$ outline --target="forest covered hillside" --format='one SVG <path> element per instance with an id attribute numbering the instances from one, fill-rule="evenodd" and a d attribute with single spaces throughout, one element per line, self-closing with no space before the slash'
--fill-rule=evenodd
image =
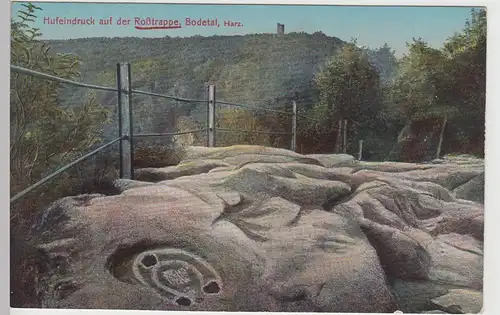
<path id="1" fill-rule="evenodd" d="M 259 100 L 293 95 L 293 92 L 302 92 L 308 89 L 314 73 L 319 69 L 347 43 L 335 37 L 330 37 L 321 32 L 311 33 L 291 33 L 280 36 L 273 34 L 251 34 L 240 36 L 183 37 L 143 38 L 134 37 L 118 38 L 85 38 L 65 40 L 49 40 L 45 41 L 54 53 L 70 53 L 81 57 L 82 79 L 97 83 L 112 83 L 116 62 L 131 62 L 134 70 L 134 88 L 147 88 L 156 87 L 158 92 L 176 93 L 180 95 L 195 96 L 205 84 L 217 84 L 219 93 L 233 100 Z M 383 82 L 395 72 L 395 59 L 388 46 L 375 50 L 367 50 L 372 60 L 379 67 Z"/>
<path id="2" fill-rule="evenodd" d="M 203 93 L 205 84 L 216 84 L 219 95 L 230 101 L 246 101 L 278 98 L 307 90 L 314 74 L 322 64 L 346 43 L 337 38 L 328 37 L 321 33 L 314 34 L 294 33 L 281 36 L 273 34 L 256 34 L 241 36 L 224 36 L 176 38 L 167 37 L 161 38 L 90 38 L 47 41 L 53 52 L 62 53 L 69 53 L 82 57 L 82 81 L 103 84 L 113 84 L 116 62 L 130 62 L 132 66 L 134 88 L 189 97 L 204 97 Z"/>
<path id="3" fill-rule="evenodd" d="M 275 34 L 252 34 L 241 36 L 181 37 L 145 38 L 130 37 L 124 38 L 86 38 L 66 40 L 52 40 L 44 41 L 51 49 L 52 53 L 68 53 L 79 57 L 81 64 L 81 82 L 110 86 L 116 86 L 116 62 L 130 62 L 132 67 L 132 83 L 134 89 L 195 99 L 205 99 L 207 84 L 216 84 L 217 99 L 268 107 L 291 106 L 291 99 L 298 100 L 298 108 L 312 108 L 314 100 L 313 80 L 315 76 L 342 47 L 350 45 L 358 49 L 354 44 L 345 42 L 335 37 L 329 37 L 320 31 L 313 34 L 301 33 L 291 33 L 279 36 Z M 163 132 L 165 128 L 151 120 L 155 116 L 165 120 L 173 103 L 162 99 L 135 95 L 134 100 L 136 111 L 136 132 Z M 376 50 L 360 49 L 366 52 L 378 70 L 381 77 L 381 82 L 387 82 L 395 72 L 396 60 L 390 48 L 386 46 Z M 87 90 L 79 88 L 66 88 L 62 102 L 69 104 L 81 104 L 89 95 Z M 178 114 L 192 116 L 198 121 L 203 119 L 205 111 L 204 104 L 179 104 Z M 114 92 L 98 92 L 98 101 L 110 109 L 115 109 L 117 100 Z M 106 138 L 110 138 L 114 128 L 106 128 Z"/>

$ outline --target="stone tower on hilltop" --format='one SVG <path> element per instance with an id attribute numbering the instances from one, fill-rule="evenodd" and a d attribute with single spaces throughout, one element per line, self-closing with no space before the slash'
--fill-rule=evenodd
<path id="1" fill-rule="evenodd" d="M 285 29 L 284 31 L 285 25 L 283 24 L 277 23 L 277 34 L 279 35 L 283 35 L 285 31 Z"/>

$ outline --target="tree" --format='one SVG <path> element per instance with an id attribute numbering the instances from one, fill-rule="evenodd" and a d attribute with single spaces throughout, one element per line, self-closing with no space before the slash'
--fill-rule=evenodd
<path id="1" fill-rule="evenodd" d="M 398 64 L 398 72 L 393 84 L 389 90 L 387 111 L 393 119 L 402 121 L 406 124 L 399 136 L 400 143 L 406 142 L 413 144 L 405 151 L 416 156 L 409 159 L 419 159 L 440 156 L 444 146 L 447 152 L 457 151 L 463 153 L 483 153 L 484 139 L 485 75 L 486 17 L 484 10 L 473 11 L 471 20 L 467 22 L 463 31 L 448 39 L 441 49 L 434 49 L 421 39 L 416 39 L 408 45 L 409 53 L 402 58 Z M 419 149 L 414 146 L 420 141 Z M 444 137 L 448 140 L 444 145 Z M 419 157 L 416 151 L 421 151 Z"/>
<path id="2" fill-rule="evenodd" d="M 314 82 L 317 97 L 317 101 L 313 109 L 313 115 L 318 123 L 323 142 L 333 138 L 332 130 L 339 131 L 337 127 L 341 121 L 347 119 L 351 130 L 359 131 L 360 126 L 365 126 L 373 120 L 373 116 L 377 114 L 380 97 L 380 80 L 379 75 L 369 60 L 368 55 L 356 47 L 354 43 L 343 47 L 343 49 L 326 64 L 325 68 L 316 75 Z"/>
<path id="3" fill-rule="evenodd" d="M 447 64 L 446 58 L 442 51 L 429 47 L 427 43 L 421 39 L 413 39 L 413 43 L 407 43 L 410 52 L 400 60 L 397 74 L 390 93 L 389 111 L 395 118 L 404 122 L 405 126 L 399 136 L 401 154 L 400 158 L 408 161 L 419 160 L 428 155 L 427 151 L 433 149 L 429 141 L 437 131 L 437 125 L 441 124 L 442 130 L 454 108 L 448 101 L 445 87 L 449 81 L 448 74 L 446 70 Z M 438 146 L 441 146 L 443 133 L 441 135 Z"/>
<path id="4" fill-rule="evenodd" d="M 102 124 L 107 120 L 107 111 L 92 98 L 82 106 L 62 106 L 59 95 L 62 87 L 59 82 L 42 79 L 12 71 L 10 83 L 10 179 L 12 196 L 40 179 L 44 176 L 86 152 L 99 141 L 99 136 Z M 36 19 L 35 13 L 42 9 L 31 4 L 24 4 L 16 19 L 11 20 L 11 64 L 68 79 L 78 78 L 79 59 L 75 56 L 63 54 L 49 54 L 50 48 L 37 39 L 41 36 L 39 30 L 30 26 Z M 19 211 L 12 211 L 13 219 L 29 219 L 30 214 L 20 212 L 21 210 L 29 212 L 33 210 L 34 204 L 30 206 L 19 207 Z M 51 185 L 51 190 L 55 191 L 58 181 Z"/>
<path id="5" fill-rule="evenodd" d="M 10 173 L 11 195 L 18 193 L 51 172 L 86 152 L 99 141 L 100 130 L 107 117 L 107 111 L 92 98 L 82 106 L 63 106 L 59 97 L 62 87 L 60 83 L 10 71 Z M 37 211 L 71 190 L 76 181 L 82 181 L 74 169 L 72 174 L 63 174 L 55 180 L 33 193 L 37 197 L 27 196 L 11 206 L 11 239 L 12 275 L 11 280 L 12 306 L 37 307 L 36 296 L 30 283 L 36 275 L 35 265 L 30 264 L 29 251 L 29 228 Z M 32 4 L 22 4 L 23 7 L 11 22 L 11 64 L 68 79 L 78 78 L 79 60 L 76 56 L 50 53 L 50 48 L 39 40 L 40 34 L 39 29 L 29 26 L 36 20 L 36 13 L 40 8 Z"/>
<path id="6" fill-rule="evenodd" d="M 374 50 L 366 48 L 366 51 L 369 56 L 371 62 L 379 74 L 382 87 L 389 85 L 394 78 L 396 73 L 397 65 L 397 59 L 395 55 L 395 51 L 386 43 L 381 47 Z"/>
<path id="7" fill-rule="evenodd" d="M 61 165 L 92 146 L 99 140 L 100 125 L 106 120 L 106 112 L 103 107 L 96 103 L 94 99 L 80 107 L 60 107 L 59 92 L 62 85 L 58 82 L 45 80 L 12 71 L 11 76 L 11 104 L 10 108 L 11 122 L 11 180 L 13 193 L 37 180 L 55 166 Z M 68 79 L 72 79 L 78 76 L 79 59 L 75 56 L 59 54 L 54 56 L 49 54 L 49 48 L 36 39 L 41 35 L 37 29 L 29 27 L 29 23 L 34 21 L 35 11 L 41 9 L 30 4 L 23 4 L 25 10 L 19 11 L 19 21 L 12 21 L 11 58 L 12 64 Z"/>
<path id="8" fill-rule="evenodd" d="M 457 136 L 449 145 L 448 150 L 452 151 L 465 150 L 470 153 L 484 155 L 484 128 L 486 96 L 486 12 L 483 8 L 479 10 L 472 10 L 470 19 L 466 21 L 465 26 L 461 33 L 456 34 L 447 40 L 444 46 L 443 51 L 449 61 L 447 70 L 450 78 L 447 87 L 447 94 L 450 103 L 455 104 L 460 115 L 453 118 L 450 131 Z"/>
<path id="9" fill-rule="evenodd" d="M 429 47 L 428 44 L 421 39 L 414 39 L 413 43 L 407 43 L 410 52 L 402 58 L 398 65 L 398 71 L 390 95 L 393 115 L 408 122 L 425 119 L 429 113 L 438 104 L 438 87 L 442 78 L 444 57 L 440 51 Z"/>

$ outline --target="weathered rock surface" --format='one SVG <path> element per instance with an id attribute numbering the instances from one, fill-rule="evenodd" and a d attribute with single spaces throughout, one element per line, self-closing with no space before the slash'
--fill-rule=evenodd
<path id="1" fill-rule="evenodd" d="M 458 164 L 446 161 L 440 164 L 380 163 L 358 162 L 348 156 L 302 155 L 285 150 L 253 146 L 236 146 L 225 148 L 188 148 L 180 165 L 165 168 L 136 170 L 136 181 L 119 180 L 114 183 L 119 193 L 111 196 L 99 194 L 68 197 L 55 202 L 36 222 L 33 232 L 46 266 L 38 282 L 42 307 L 55 308 L 143 309 L 152 310 L 360 312 L 478 312 L 482 305 L 484 208 L 474 194 L 458 193 L 456 189 L 484 175 L 484 166 L 480 162 Z"/>

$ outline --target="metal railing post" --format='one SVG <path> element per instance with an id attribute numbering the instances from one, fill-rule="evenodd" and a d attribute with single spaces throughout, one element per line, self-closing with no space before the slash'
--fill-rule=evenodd
<path id="1" fill-rule="evenodd" d="M 359 140 L 358 155 L 358 160 L 360 161 L 362 160 L 363 144 L 363 140 Z"/>
<path id="2" fill-rule="evenodd" d="M 120 144 L 120 178 L 127 179 L 133 179 L 132 160 L 133 158 L 132 153 L 133 149 L 132 144 L 132 123 L 131 118 L 132 114 L 131 105 L 131 89 L 130 84 L 131 78 L 130 63 L 119 63 L 117 66 L 117 83 L 118 91 L 119 121 L 119 131 L 121 139 Z"/>
<path id="3" fill-rule="evenodd" d="M 208 110 L 207 108 L 208 114 L 208 147 L 215 147 L 216 145 L 216 140 L 215 117 L 216 106 L 215 91 L 215 85 L 209 85 L 208 90 Z"/>
<path id="4" fill-rule="evenodd" d="M 348 121 L 346 120 L 344 120 L 343 135 L 343 153 L 346 154 L 347 152 L 347 125 Z"/>
<path id="5" fill-rule="evenodd" d="M 293 108 L 292 113 L 292 135 L 291 146 L 291 150 L 295 152 L 296 151 L 297 135 L 297 106 L 296 101 L 292 101 Z"/>

